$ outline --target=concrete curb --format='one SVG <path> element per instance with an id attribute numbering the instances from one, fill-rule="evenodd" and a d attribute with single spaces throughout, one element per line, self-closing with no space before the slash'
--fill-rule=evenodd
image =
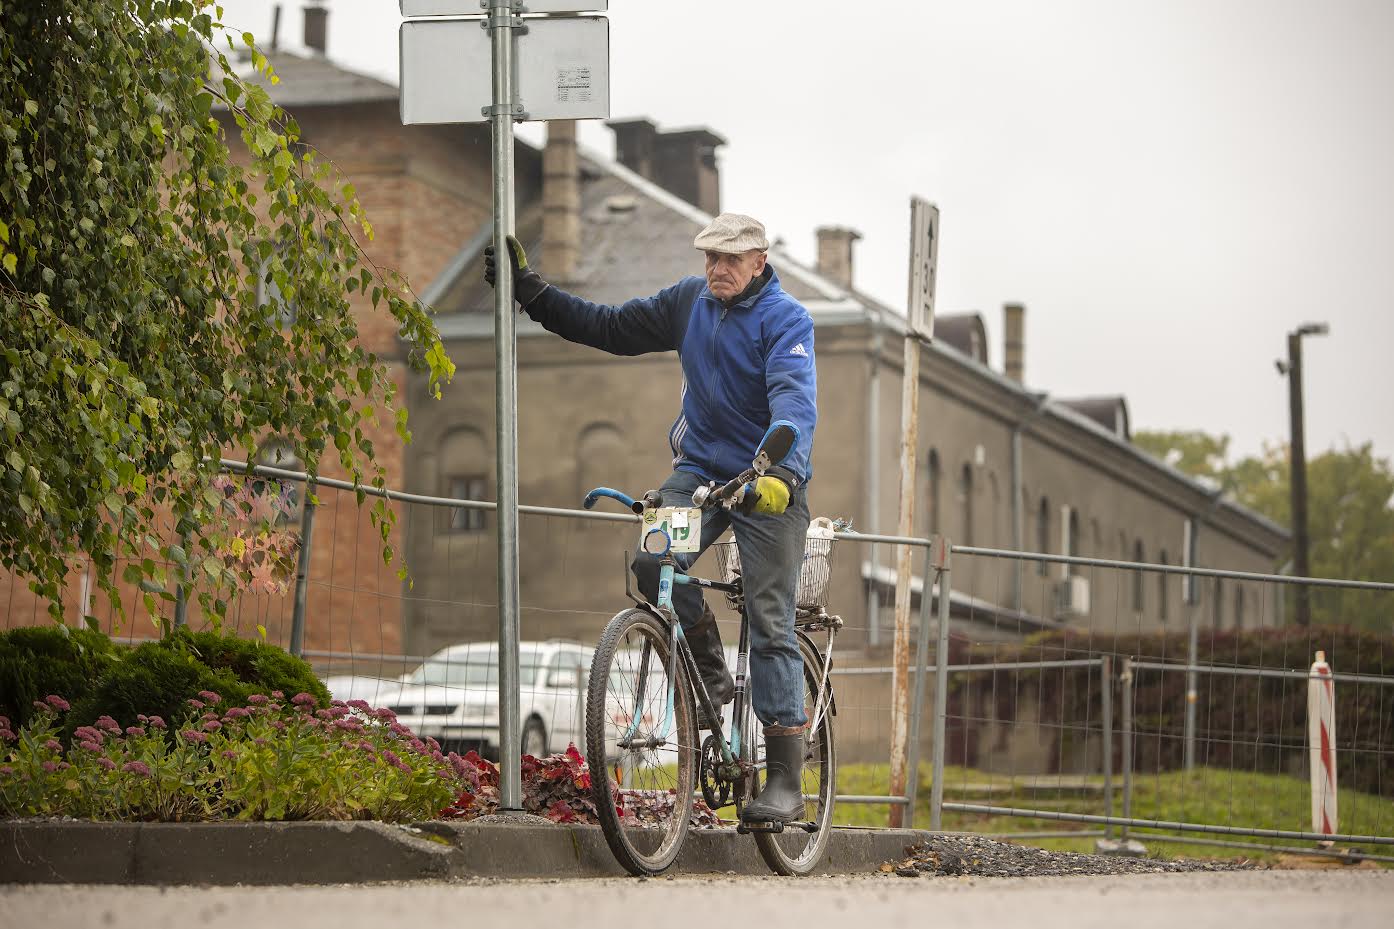
<path id="1" fill-rule="evenodd" d="M 372 822 L 225 823 L 213 824 L 13 821 L 0 823 L 0 883 L 260 885 L 350 883 L 476 877 L 546 878 L 623 876 L 598 827 L 431 822 L 409 827 Z M 770 874 L 751 837 L 723 829 L 690 832 L 673 873 Z M 930 833 L 910 830 L 835 829 L 820 874 L 873 871 L 881 862 L 903 857 L 905 847 L 924 840 Z"/>

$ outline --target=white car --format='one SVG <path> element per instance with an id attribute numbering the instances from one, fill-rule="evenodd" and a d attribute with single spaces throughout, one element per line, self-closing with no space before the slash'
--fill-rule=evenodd
<path id="1" fill-rule="evenodd" d="M 436 653 L 395 685 L 383 684 L 385 696 L 394 685 L 398 689 L 376 703 L 393 709 L 399 720 L 423 738 L 434 737 L 445 751 L 465 752 L 472 749 L 487 757 L 497 758 L 499 741 L 498 685 L 498 645 L 495 641 L 452 645 Z M 584 752 L 584 688 L 594 649 L 565 641 L 520 642 L 519 657 L 521 752 L 539 758 L 573 743 Z"/>

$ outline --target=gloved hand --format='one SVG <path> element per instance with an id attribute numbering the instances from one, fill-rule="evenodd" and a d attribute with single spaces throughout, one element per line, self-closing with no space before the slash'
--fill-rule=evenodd
<path id="1" fill-rule="evenodd" d="M 773 475 L 767 474 L 760 477 L 754 482 L 746 485 L 745 492 L 741 507 L 742 512 L 776 515 L 786 512 L 790 497 L 790 487 L 785 481 Z"/>
<path id="2" fill-rule="evenodd" d="M 522 308 L 526 307 L 538 296 L 550 286 L 537 272 L 529 268 L 526 253 L 520 242 L 514 236 L 507 236 L 514 287 L 514 297 Z M 485 248 L 485 280 L 491 287 L 495 286 L 497 271 L 494 249 L 492 245 Z"/>

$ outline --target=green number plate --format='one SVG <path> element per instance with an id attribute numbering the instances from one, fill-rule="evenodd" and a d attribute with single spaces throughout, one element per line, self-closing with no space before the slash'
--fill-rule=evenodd
<path id="1" fill-rule="evenodd" d="M 697 508 L 662 507 L 644 513 L 642 521 L 641 542 L 644 535 L 656 528 L 660 528 L 667 532 L 671 540 L 671 551 L 677 553 L 694 553 L 700 550 L 701 526 L 701 510 Z"/>

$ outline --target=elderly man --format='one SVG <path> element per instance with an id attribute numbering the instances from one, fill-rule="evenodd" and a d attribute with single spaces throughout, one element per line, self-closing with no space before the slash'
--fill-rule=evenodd
<path id="1" fill-rule="evenodd" d="M 689 276 L 651 297 L 636 298 L 618 306 L 597 305 L 548 285 L 528 264 L 524 251 L 514 238 L 509 240 L 515 296 L 529 316 L 563 338 L 621 355 L 676 350 L 683 368 L 682 408 L 668 434 L 674 470 L 660 488 L 664 506 L 690 506 L 693 490 L 709 481 L 726 482 L 748 467 L 763 435 L 774 420 L 789 420 L 800 428 L 800 440 L 781 465 L 758 480 L 758 501 L 751 512 L 713 512 L 704 518 L 700 546 L 704 550 L 731 526 L 740 554 L 751 639 L 751 680 L 754 711 L 765 728 L 768 782 L 757 800 L 743 809 L 747 822 L 790 821 L 802 818 L 804 807 L 800 782 L 807 720 L 803 704 L 803 668 L 794 633 L 795 598 L 809 520 L 806 493 L 817 413 L 813 322 L 804 307 L 784 290 L 767 258 L 765 227 L 751 217 L 723 212 L 695 237 L 694 246 L 705 255 L 705 277 Z M 696 586 L 677 586 L 673 602 L 709 695 L 717 706 L 731 700 L 734 692 L 715 619 Z M 649 600 L 657 598 L 658 563 L 652 556 L 640 554 L 631 567 Z M 491 248 L 486 251 L 486 280 L 493 285 L 496 268 Z M 685 571 L 701 553 L 676 556 Z M 713 728 L 713 720 L 702 719 L 702 728 Z"/>

